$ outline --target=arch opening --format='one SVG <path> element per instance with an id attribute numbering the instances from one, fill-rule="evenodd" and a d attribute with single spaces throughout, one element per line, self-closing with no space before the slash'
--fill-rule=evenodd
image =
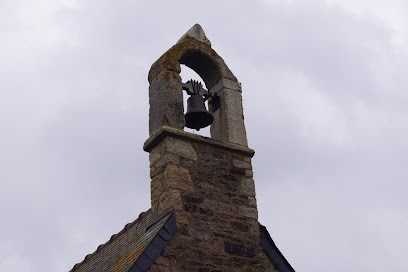
<path id="1" fill-rule="evenodd" d="M 193 70 L 185 65 L 181 64 L 180 66 L 181 70 L 180 75 L 181 78 L 184 83 L 191 79 L 202 83 L 203 88 L 207 88 L 207 86 L 202 78 Z M 203 136 L 207 137 L 211 137 L 210 132 L 210 126 L 206 126 L 208 127 L 203 128 L 198 131 L 185 127 L 184 128 L 186 131 Z M 189 96 L 184 90 L 183 93 L 183 101 L 184 115 L 187 111 L 187 100 Z M 208 110 L 208 100 L 205 104 Z"/>
<path id="2" fill-rule="evenodd" d="M 188 50 L 183 54 L 179 60 L 179 64 L 183 64 L 193 70 L 201 77 L 205 84 L 208 89 L 212 88 L 221 78 L 221 73 L 219 69 L 212 59 L 208 56 L 197 50 Z"/>

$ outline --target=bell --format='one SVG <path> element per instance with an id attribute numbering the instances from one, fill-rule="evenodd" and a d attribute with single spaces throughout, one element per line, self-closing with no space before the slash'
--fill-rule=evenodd
<path id="1" fill-rule="evenodd" d="M 193 129 L 200 130 L 200 129 L 208 126 L 212 123 L 214 119 L 212 113 L 207 110 L 204 103 L 204 99 L 201 95 L 193 94 L 188 98 L 187 103 L 187 111 L 185 115 L 186 127 Z"/>

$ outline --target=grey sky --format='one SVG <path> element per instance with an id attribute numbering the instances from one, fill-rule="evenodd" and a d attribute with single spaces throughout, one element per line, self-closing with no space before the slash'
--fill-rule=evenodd
<path id="1" fill-rule="evenodd" d="M 0 271 L 67 271 L 150 206 L 148 155 L 141 148 L 148 135 L 148 87 L 147 76 L 150 66 L 196 22 L 202 26 L 217 53 L 222 57 L 243 86 L 244 111 L 249 144 L 256 152 L 253 162 L 260 222 L 266 226 L 280 249 L 297 271 L 313 272 L 362 271 L 407 271 L 408 233 L 407 165 L 408 145 L 408 68 L 408 5 L 406 1 L 323 0 L 283 1 L 195 1 L 69 0 L 2 0 L 0 4 L 0 132 L 0 216 Z M 190 75 L 183 69 L 184 80 Z"/>

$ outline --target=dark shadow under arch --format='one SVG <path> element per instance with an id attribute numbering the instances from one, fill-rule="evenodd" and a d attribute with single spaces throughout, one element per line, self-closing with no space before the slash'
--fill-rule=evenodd
<path id="1" fill-rule="evenodd" d="M 210 89 L 221 79 L 221 73 L 219 69 L 212 59 L 208 56 L 197 50 L 187 50 L 180 58 L 178 63 L 183 64 L 195 71 L 204 81 L 207 88 Z"/>

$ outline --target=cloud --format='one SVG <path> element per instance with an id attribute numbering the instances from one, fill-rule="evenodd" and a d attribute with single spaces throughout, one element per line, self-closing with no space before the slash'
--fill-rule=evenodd
<path id="1" fill-rule="evenodd" d="M 305 271 L 407 271 L 404 254 L 407 250 L 406 188 L 407 126 L 407 79 L 404 73 L 407 67 L 405 2 L 393 1 L 384 6 L 381 1 L 295 1 L 205 2 L 193 4 L 189 1 L 164 2 L 142 1 L 44 1 L 33 4 L 28 1 L 3 1 L 0 5 L 0 59 L 0 91 L 0 124 L 3 130 L 0 145 L 0 212 L 4 219 L 1 226 L 0 271 L 53 271 L 68 270 L 150 206 L 148 154 L 141 149 L 148 136 L 148 89 L 147 74 L 151 64 L 196 22 L 202 25 L 214 48 L 224 59 L 243 86 L 245 120 L 250 147 L 256 151 L 253 163 L 261 223 L 266 226 L 284 254 L 295 269 Z"/>

